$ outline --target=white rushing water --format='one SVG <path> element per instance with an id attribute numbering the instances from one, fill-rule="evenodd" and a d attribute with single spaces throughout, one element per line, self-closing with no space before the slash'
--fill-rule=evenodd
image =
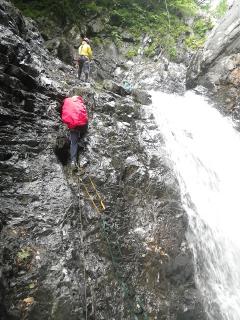
<path id="1" fill-rule="evenodd" d="M 189 218 L 189 229 L 187 237 L 194 256 L 196 272 L 196 283 L 204 298 L 204 303 L 209 319 L 214 320 L 240 320 L 240 186 L 240 136 L 229 119 L 223 117 L 216 109 L 211 106 L 201 97 L 189 92 L 183 97 L 156 92 L 153 96 L 153 112 L 165 142 L 165 147 L 181 188 L 182 201 Z"/>

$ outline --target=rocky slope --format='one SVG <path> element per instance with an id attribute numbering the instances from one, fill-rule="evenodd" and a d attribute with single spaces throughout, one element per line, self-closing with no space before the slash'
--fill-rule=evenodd
<path id="1" fill-rule="evenodd" d="M 158 319 L 175 320 L 188 319 L 201 320 L 205 318 L 194 282 L 192 259 L 185 240 L 186 220 L 181 206 L 178 185 L 167 164 L 161 144 L 161 138 L 148 107 L 140 105 L 135 97 L 102 89 L 93 81 L 91 86 L 81 84 L 76 78 L 76 70 L 49 55 L 33 22 L 24 18 L 8 1 L 0 0 L 0 55 L 1 59 L 0 70 L 0 125 L 1 218 L 0 251 L 0 296 L 1 302 L 0 319 L 55 319 Z M 67 164 L 68 146 L 65 129 L 61 123 L 59 113 L 61 101 L 69 90 L 84 96 L 90 111 L 90 130 L 87 138 L 82 146 L 79 161 L 80 169 L 72 173 Z M 167 70 L 163 68 L 159 71 L 168 80 Z M 158 80 L 166 90 L 170 90 L 165 82 Z M 182 91 L 184 87 L 179 83 L 175 86 Z M 179 70 L 178 66 L 171 66 L 171 70 Z M 92 188 L 94 183 L 98 192 Z M 105 208 L 100 203 L 99 195 Z"/>
<path id="2" fill-rule="evenodd" d="M 232 114 L 237 121 L 240 119 L 239 108 L 239 96 L 240 74 L 240 43 L 239 39 L 240 33 L 240 3 L 236 0 L 226 15 L 218 25 L 212 32 L 205 46 L 193 59 L 188 70 L 187 77 L 187 87 L 192 88 L 198 85 L 204 86 L 208 90 L 208 94 L 213 97 L 218 104 L 222 106 L 222 111 L 227 114 Z"/>

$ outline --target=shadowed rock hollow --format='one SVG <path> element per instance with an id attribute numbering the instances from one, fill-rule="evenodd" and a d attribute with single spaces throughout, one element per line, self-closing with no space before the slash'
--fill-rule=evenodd
<path id="1" fill-rule="evenodd" d="M 180 201 L 178 185 L 166 162 L 160 134 L 152 118 L 150 109 L 135 102 L 132 96 L 123 96 L 101 89 L 84 87 L 75 77 L 76 70 L 51 57 L 42 45 L 43 41 L 32 21 L 27 20 L 8 2 L 0 0 L 0 84 L 0 121 L 1 223 L 0 294 L 1 302 L 0 319 L 27 319 L 31 320 L 54 319 L 156 319 L 177 320 L 186 319 L 203 320 L 204 316 L 198 294 L 194 284 L 192 258 L 185 240 L 186 223 Z M 89 108 L 93 93 L 95 97 L 95 108 L 90 113 L 90 126 L 89 133 L 81 149 L 79 161 L 82 170 L 72 173 L 66 164 L 68 156 L 66 134 L 59 116 L 60 104 L 64 96 L 73 87 L 83 93 Z M 91 188 L 90 176 L 107 208 L 99 215 L 84 187 Z M 100 203 L 97 194 L 92 192 L 94 202 Z"/>

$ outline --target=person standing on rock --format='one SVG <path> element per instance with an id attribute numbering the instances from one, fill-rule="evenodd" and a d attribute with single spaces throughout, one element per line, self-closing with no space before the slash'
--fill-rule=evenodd
<path id="1" fill-rule="evenodd" d="M 90 61 L 92 58 L 92 50 L 89 44 L 89 39 L 85 37 L 82 42 L 80 46 L 78 51 L 79 53 L 79 65 L 78 74 L 78 78 L 81 79 L 82 72 L 84 73 L 85 77 L 84 81 L 85 80 L 87 82 L 89 78 L 90 68 Z"/>
<path id="2" fill-rule="evenodd" d="M 78 144 L 80 139 L 83 138 L 87 131 L 88 127 L 88 117 L 87 110 L 82 97 L 80 96 L 74 96 L 65 98 L 63 103 L 61 115 L 62 120 L 67 126 L 70 131 L 70 139 L 71 143 L 70 145 L 71 163 L 71 167 L 74 168 L 76 167 L 77 163 Z"/>

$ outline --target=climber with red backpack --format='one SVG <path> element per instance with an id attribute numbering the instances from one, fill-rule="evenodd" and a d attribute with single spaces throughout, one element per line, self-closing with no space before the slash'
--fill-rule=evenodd
<path id="1" fill-rule="evenodd" d="M 88 117 L 87 110 L 82 97 L 80 96 L 74 96 L 65 98 L 63 103 L 61 116 L 63 123 L 66 124 L 70 131 L 70 137 L 71 145 L 70 143 L 71 165 L 72 167 L 76 167 L 77 163 L 77 159 L 78 145 L 80 139 L 83 138 L 87 131 L 88 127 Z"/>

